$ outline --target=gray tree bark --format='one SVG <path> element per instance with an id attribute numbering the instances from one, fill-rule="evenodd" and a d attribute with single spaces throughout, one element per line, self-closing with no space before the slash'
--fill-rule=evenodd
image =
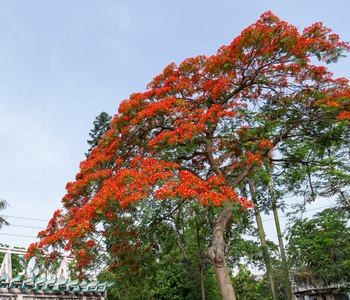
<path id="1" fill-rule="evenodd" d="M 212 246 L 208 249 L 207 254 L 208 259 L 212 262 L 221 294 L 223 300 L 236 300 L 236 299 L 227 265 L 225 258 L 225 253 L 224 253 L 226 245 L 223 237 L 224 231 L 228 221 L 232 216 L 232 204 L 228 203 L 223 209 L 221 213 L 218 218 L 214 219 L 213 224 L 213 235 Z"/>

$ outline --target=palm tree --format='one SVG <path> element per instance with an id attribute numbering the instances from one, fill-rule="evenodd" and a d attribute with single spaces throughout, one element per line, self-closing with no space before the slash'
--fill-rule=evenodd
<path id="1" fill-rule="evenodd" d="M 0 210 L 1 210 L 5 209 L 8 205 L 7 201 L 3 199 L 0 199 Z M 6 221 L 3 216 L 0 216 L 0 229 L 1 229 L 3 225 L 10 225 L 9 222 Z"/>

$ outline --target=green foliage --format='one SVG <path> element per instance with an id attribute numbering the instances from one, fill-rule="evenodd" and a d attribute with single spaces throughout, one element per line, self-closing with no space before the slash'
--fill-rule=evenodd
<path id="1" fill-rule="evenodd" d="M 331 197 L 343 191 L 350 185 L 350 166 L 348 157 L 349 153 L 348 145 L 349 141 L 349 131 L 346 127 L 345 123 L 337 123 L 329 128 L 326 127 L 327 121 L 325 118 L 324 122 L 320 123 L 314 128 L 305 127 L 296 138 L 293 138 L 284 143 L 279 150 L 284 157 L 281 159 L 277 158 L 272 160 L 278 170 L 279 175 L 276 183 L 289 194 L 303 196 L 308 201 L 313 201 L 318 196 L 327 197 Z"/>
<path id="2" fill-rule="evenodd" d="M 105 270 L 98 275 L 97 279 L 100 281 L 116 282 L 116 286 L 108 289 L 108 300 L 127 299 L 161 299 L 168 300 L 176 299 L 201 300 L 200 279 L 198 273 L 195 277 L 191 277 L 186 274 L 180 262 L 174 262 L 169 264 L 159 263 L 153 265 L 155 272 L 154 276 L 147 277 L 142 280 L 135 281 L 133 285 L 126 286 L 121 279 L 116 276 L 116 275 Z M 204 283 L 207 300 L 217 300 L 221 299 L 220 293 L 214 275 L 209 274 L 204 277 Z"/>
<path id="3" fill-rule="evenodd" d="M 267 274 L 265 273 L 262 278 L 256 277 L 247 269 L 246 265 L 240 265 L 238 274 L 235 276 L 231 276 L 231 280 L 233 284 L 236 291 L 236 296 L 237 300 L 241 299 L 250 300 L 271 300 L 271 290 Z M 283 270 L 281 264 L 275 262 L 275 265 L 272 271 L 274 277 L 278 295 L 277 299 L 282 300 L 287 299 L 285 283 L 283 279 Z"/>
<path id="4" fill-rule="evenodd" d="M 257 280 L 252 276 L 250 271 L 246 267 L 244 264 L 239 267 L 239 273 L 235 276 L 231 276 L 231 280 L 236 292 L 236 296 L 237 300 L 241 299 L 258 300 L 271 299 L 271 294 L 267 285 L 266 287 L 266 283 L 261 280 Z"/>
<path id="5" fill-rule="evenodd" d="M 328 209 L 316 214 L 313 219 L 307 219 L 301 220 L 293 225 L 289 230 L 289 243 L 287 247 L 291 262 L 293 262 L 295 268 L 307 277 L 308 281 L 316 283 L 322 282 L 326 284 L 333 282 L 336 283 L 342 280 L 350 281 L 350 230 L 347 226 L 349 217 L 349 213 L 345 212 L 340 213 L 331 209 Z"/>
<path id="6" fill-rule="evenodd" d="M 147 251 L 141 256 L 135 255 L 142 268 L 142 272 L 131 272 L 127 262 L 120 263 L 123 257 L 110 255 L 109 262 L 115 262 L 118 266 L 110 269 L 110 273 L 103 271 L 97 277 L 103 281 L 109 281 L 116 282 L 116 286 L 111 288 L 107 295 L 109 299 L 194 299 L 201 299 L 200 276 L 199 272 L 193 277 L 187 276 L 181 264 L 181 259 L 187 257 L 192 263 L 190 274 L 196 274 L 196 267 L 199 263 L 198 251 L 197 228 L 200 246 L 204 250 L 209 244 L 208 233 L 210 226 L 202 215 L 207 213 L 209 218 L 213 218 L 211 210 L 207 211 L 195 207 L 189 214 L 184 212 L 189 207 L 181 206 L 175 208 L 170 201 L 163 201 L 156 206 L 153 201 L 141 206 L 141 210 L 130 210 L 127 218 L 137 218 L 138 222 L 133 223 L 127 222 L 118 224 L 118 228 L 123 232 L 133 230 L 138 231 L 137 235 L 124 236 L 124 241 L 132 243 L 136 240 L 143 244 L 157 244 L 151 251 Z M 218 300 L 221 298 L 215 275 L 207 274 L 204 279 L 206 299 Z M 107 248 L 121 242 L 117 236 L 116 239 L 108 238 Z M 132 266 L 134 261 L 129 261 Z M 209 272 L 213 273 L 212 267 Z"/>
<path id="7" fill-rule="evenodd" d="M 154 299 L 189 299 L 196 299 L 200 300 L 201 298 L 200 282 L 199 275 L 194 277 L 189 277 L 184 271 L 181 265 L 178 263 L 170 266 L 158 273 L 156 284 L 154 288 Z M 213 275 L 209 275 L 204 278 L 204 283 L 206 294 L 206 299 L 221 299 L 219 290 L 216 281 L 215 277 Z"/>

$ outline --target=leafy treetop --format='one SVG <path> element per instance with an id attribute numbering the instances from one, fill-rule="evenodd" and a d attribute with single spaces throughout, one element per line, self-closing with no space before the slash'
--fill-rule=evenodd
<path id="1" fill-rule="evenodd" d="M 93 121 L 94 127 L 89 134 L 89 135 L 92 139 L 87 141 L 90 146 L 89 150 L 88 148 L 88 153 L 85 153 L 86 157 L 90 156 L 91 154 L 92 149 L 98 146 L 98 142 L 102 137 L 110 128 L 110 122 L 112 118 L 109 114 L 105 112 L 101 112 L 96 118 L 94 122 Z"/>

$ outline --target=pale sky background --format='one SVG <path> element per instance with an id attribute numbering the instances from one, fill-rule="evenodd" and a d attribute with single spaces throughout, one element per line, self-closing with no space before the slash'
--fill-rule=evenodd
<path id="1" fill-rule="evenodd" d="M 208 56 L 216 53 L 218 48 L 229 43 L 245 28 L 256 21 L 263 12 L 269 10 L 282 19 L 296 26 L 301 30 L 315 22 L 321 21 L 346 41 L 350 41 L 350 0 L 317 1 L 273 0 L 230 1 L 220 0 L 141 0 L 115 1 L 101 0 L 31 0 L 0 0 L 0 198 L 6 200 L 11 206 L 0 212 L 13 225 L 0 229 L 0 243 L 25 247 L 34 242 L 40 228 L 44 228 L 55 210 L 61 207 L 60 199 L 64 196 L 66 183 L 73 180 L 88 148 L 87 142 L 95 117 L 104 110 L 111 115 L 116 113 L 120 102 L 134 92 L 143 92 L 147 84 L 171 62 L 180 63 L 186 58 L 203 54 Z M 329 67 L 337 77 L 349 77 L 350 61 L 348 57 Z M 312 208 L 330 205 L 332 200 L 319 200 Z M 272 228 L 273 221 L 266 221 L 266 227 Z M 275 233 L 271 230 L 268 237 L 274 239 Z"/>

